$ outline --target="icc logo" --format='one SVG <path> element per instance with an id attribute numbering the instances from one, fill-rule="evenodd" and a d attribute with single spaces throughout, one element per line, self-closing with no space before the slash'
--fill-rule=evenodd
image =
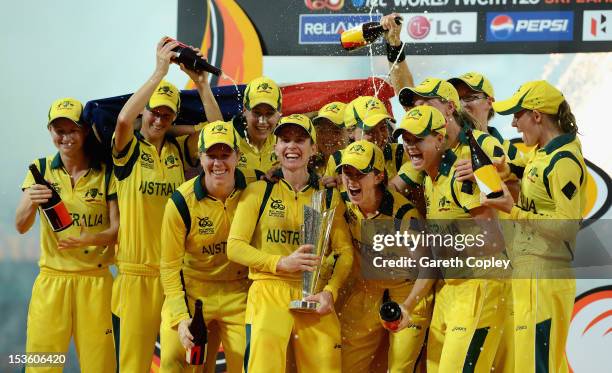
<path id="1" fill-rule="evenodd" d="M 272 209 L 281 210 L 285 210 L 285 206 L 282 204 L 282 200 L 281 199 L 275 200 L 277 199 L 272 199 L 271 207 Z"/>
<path id="2" fill-rule="evenodd" d="M 492 34 L 496 39 L 504 40 L 510 38 L 514 30 L 514 24 L 513 20 L 510 16 L 506 15 L 499 15 L 494 17 L 489 27 Z"/>
<path id="3" fill-rule="evenodd" d="M 212 227 L 213 225 L 212 221 L 210 221 L 209 217 L 199 218 L 198 216 L 199 221 L 198 222 L 198 226 L 202 228 L 208 227 Z"/>
<path id="4" fill-rule="evenodd" d="M 141 155 L 141 160 L 147 163 L 153 163 L 153 159 L 151 155 L 147 153 L 143 152 Z"/>

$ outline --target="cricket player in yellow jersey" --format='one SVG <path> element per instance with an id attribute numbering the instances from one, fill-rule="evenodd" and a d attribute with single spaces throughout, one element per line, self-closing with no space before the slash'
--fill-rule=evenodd
<path id="1" fill-rule="evenodd" d="M 520 197 L 516 205 L 505 186 L 504 196 L 496 199 L 483 198 L 483 203 L 510 214 L 519 226 L 513 242 L 513 292 L 515 337 L 515 372 L 569 372 L 564 352 L 575 298 L 575 282 L 571 265 L 574 255 L 575 242 L 586 200 L 586 186 L 587 170 L 582 154 L 580 142 L 576 137 L 578 127 L 569 105 L 560 91 L 546 81 L 532 81 L 522 85 L 511 98 L 493 104 L 494 111 L 503 115 L 514 114 L 513 126 L 522 134 L 523 142 L 528 146 L 536 146 L 526 155 L 527 163 L 521 184 Z"/>
<path id="2" fill-rule="evenodd" d="M 448 80 L 456 89 L 460 99 L 460 102 L 464 110 L 471 114 L 474 119 L 475 128 L 481 132 L 489 134 L 498 140 L 502 146 L 507 157 L 506 161 L 510 167 L 510 171 L 518 179 L 522 178 L 525 165 L 523 154 L 509 140 L 504 138 L 496 128 L 488 125 L 489 121 L 493 118 L 495 112 L 491 106 L 495 100 L 493 87 L 490 81 L 483 75 L 477 72 L 470 72 Z M 517 186 L 516 195 L 518 195 L 518 184 L 514 184 Z"/>
<path id="3" fill-rule="evenodd" d="M 97 158 L 101 150 L 93 146 L 96 140 L 90 127 L 81 120 L 83 105 L 72 97 L 55 100 L 49 109 L 48 126 L 52 141 L 58 150 L 56 155 L 44 157 L 32 162 L 60 196 L 72 219 L 72 226 L 62 231 L 55 232 L 47 219 L 41 216 L 40 238 L 41 254 L 39 262 L 40 272 L 34 284 L 28 313 L 26 353 L 68 353 L 70 340 L 73 335 L 81 369 L 90 372 L 106 372 L 115 370 L 116 364 L 112 326 L 111 303 L 112 279 L 108 266 L 114 261 L 114 248 L 119 222 L 118 208 L 111 170 Z M 16 228 L 22 234 L 28 231 L 34 223 L 40 205 L 49 201 L 52 195 L 51 189 L 44 185 L 37 184 L 29 171 L 22 185 L 23 193 L 16 212 Z M 62 372 L 62 367 L 43 367 L 26 367 L 26 372 Z"/>
<path id="4" fill-rule="evenodd" d="M 233 118 L 232 122 L 240 138 L 239 145 L 241 153 L 238 165 L 238 169 L 255 169 L 266 173 L 278 164 L 274 150 L 275 138 L 272 132 L 281 118 L 282 94 L 277 84 L 270 78 L 262 76 L 252 80 L 245 88 L 243 102 L 243 113 Z"/>
<path id="5" fill-rule="evenodd" d="M 281 165 L 278 183 L 261 181 L 248 185 L 242 194 L 235 215 L 228 241 L 228 256 L 230 260 L 249 267 L 249 277 L 254 281 L 249 290 L 246 313 L 247 346 L 245 356 L 245 372 L 284 372 L 288 346 L 291 342 L 299 372 L 341 372 L 341 345 L 340 324 L 334 309 L 334 302 L 340 288 L 349 274 L 353 259 L 350 236 L 342 216 L 344 211 L 338 191 L 334 189 L 323 189 L 316 175 L 307 171 L 309 157 L 316 151 L 316 133 L 309 119 L 301 113 L 282 118 L 275 132 L 277 139 L 275 151 Z M 336 207 L 330 239 L 332 254 L 337 256 L 333 273 L 323 290 L 305 299 L 320 303 L 315 313 L 293 311 L 289 309 L 289 302 L 302 299 L 302 271 L 312 271 L 318 264 L 318 258 L 310 252 L 313 245 L 300 245 L 300 232 L 303 221 L 303 206 L 310 205 L 313 194 L 320 190 L 324 191 L 326 207 Z"/>
<path id="6" fill-rule="evenodd" d="M 254 171 L 241 171 L 236 168 L 239 156 L 238 136 L 230 123 L 218 121 L 208 124 L 200 133 L 199 141 L 200 161 L 203 168 L 203 173 L 181 185 L 167 202 L 162 227 L 161 277 L 165 295 L 162 313 L 161 342 L 161 372 L 191 372 L 193 368 L 186 363 L 185 350 L 193 346 L 189 327 L 196 298 L 203 301 L 204 316 L 208 331 L 208 343 L 204 372 L 215 372 L 216 356 L 221 341 L 223 345 L 228 371 L 241 373 L 246 339 L 244 322 L 248 285 L 248 268 L 228 260 L 226 255 L 227 239 L 240 194 L 248 182 L 257 181 Z"/>
<path id="7" fill-rule="evenodd" d="M 119 365 L 121 372 L 145 372 L 149 370 L 160 323 L 163 294 L 159 270 L 161 250 L 161 227 L 164 208 L 169 197 L 184 181 L 184 167 L 195 164 L 197 156 L 197 134 L 176 138 L 165 136 L 178 114 L 180 102 L 179 90 L 173 85 L 162 80 L 167 73 L 177 45 L 175 41 L 166 42 L 167 38 L 162 38 L 157 46 L 157 61 L 155 71 L 142 87 L 130 97 L 119 114 L 113 140 L 113 158 L 120 214 L 117 261 L 119 273 L 113 288 L 113 311 L 120 318 Z M 208 121 L 221 120 L 221 114 L 208 84 L 207 73 L 196 73 L 181 66 L 182 70 L 194 81 L 203 103 Z M 142 129 L 134 131 L 134 121 L 142 114 Z"/>
<path id="8" fill-rule="evenodd" d="M 360 96 L 352 101 L 346 106 L 345 111 L 344 122 L 346 127 L 355 127 L 354 134 L 356 140 L 365 140 L 370 141 L 377 145 L 384 153 L 385 171 L 388 178 L 392 178 L 396 175 L 402 164 L 408 160 L 403 148 L 400 144 L 389 143 L 389 121 L 394 122 L 394 120 L 388 113 L 384 105 L 378 98 L 371 96 Z M 337 171 L 337 155 L 329 159 L 324 181 L 327 186 L 334 186 L 341 183 L 341 179 Z"/>
<path id="9" fill-rule="evenodd" d="M 453 268 L 447 268 L 443 270 L 444 280 L 437 284 L 434 309 L 427 344 L 427 372 L 489 372 L 500 340 L 504 314 L 498 311 L 504 307 L 503 296 L 506 286 L 504 281 L 491 279 L 490 272 L 479 267 L 467 272 Z M 499 256 L 504 247 L 502 234 L 499 229 L 495 210 L 481 205 L 478 186 L 472 181 L 457 181 L 455 167 L 458 157 L 448 146 L 446 138 L 447 121 L 441 112 L 431 106 L 417 106 L 407 112 L 400 125 L 403 139 L 407 145 L 411 162 L 416 170 L 425 171 L 425 195 L 428 221 L 438 225 L 437 232 L 450 232 L 460 228 L 453 221 L 473 218 L 474 228 L 480 227 L 487 235 L 483 246 L 463 248 L 468 256 Z M 456 248 L 450 247 L 451 254 Z"/>
<path id="10" fill-rule="evenodd" d="M 339 102 L 332 102 L 325 105 L 319 110 L 317 116 L 312 119 L 317 135 L 317 145 L 318 153 L 311 158 L 311 169 L 315 170 L 318 176 L 324 176 L 329 158 L 333 156 L 338 164 L 341 156 L 341 150 L 345 148 L 349 142 L 349 132 L 344 123 L 344 115 L 346 104 Z"/>
<path id="11" fill-rule="evenodd" d="M 383 295 L 387 292 L 391 299 L 402 301 L 410 296 L 413 289 L 414 280 L 403 278 L 376 280 L 366 277 L 364 267 L 371 268 L 372 264 L 363 262 L 369 260 L 369 256 L 362 252 L 366 248 L 363 244 L 371 242 L 372 237 L 364 237 L 367 223 L 372 227 L 375 220 L 381 221 L 388 220 L 394 227 L 398 221 L 404 227 L 408 227 L 411 219 L 419 219 L 419 214 L 412 204 L 397 192 L 388 190 L 385 185 L 385 166 L 383 152 L 372 142 L 361 140 L 350 144 L 344 151 L 337 170 L 341 173 L 346 191 L 341 193 L 346 205 L 345 218 L 350 229 L 354 244 L 361 255 L 357 255 L 354 261 L 352 276 L 356 282 L 348 289 L 349 295 L 340 312 L 342 331 L 342 372 L 372 371 L 374 358 L 381 345 L 388 343 L 388 372 L 413 372 L 422 348 L 430 318 L 433 301 L 430 289 L 433 282 L 426 279 L 426 288 L 419 294 L 419 298 L 412 296 L 407 308 L 412 323 L 410 327 L 396 333 L 386 331 L 379 318 L 379 310 L 383 302 Z M 415 287 L 420 289 L 422 283 Z"/>
<path id="12" fill-rule="evenodd" d="M 468 180 L 475 181 L 471 166 L 468 140 L 463 128 L 468 127 L 473 128 L 473 135 L 488 156 L 495 161 L 501 161 L 501 157 L 505 155 L 504 148 L 496 138 L 476 129 L 476 119 L 462 107 L 457 90 L 449 82 L 436 78 L 427 78 L 415 87 L 404 87 L 399 94 L 399 100 L 406 110 L 418 105 L 427 105 L 435 107 L 444 115 L 448 124 L 446 130 L 448 146 L 455 152 L 459 159 L 456 166 L 458 181 Z M 399 192 L 406 195 L 405 191 L 414 191 L 418 185 L 422 185 L 424 174 L 416 171 L 410 162 L 406 162 L 398 172 L 397 176 L 390 179 L 390 184 Z M 501 176 L 506 180 L 511 178 L 509 166 L 505 165 Z M 422 203 L 418 200 L 419 194 L 415 193 L 417 197 L 415 201 L 420 208 Z"/>
<path id="13" fill-rule="evenodd" d="M 492 105 L 495 100 L 493 87 L 490 81 L 483 75 L 477 72 L 469 72 L 448 80 L 457 90 L 463 108 L 473 116 L 475 120 L 476 129 L 494 137 L 501 143 L 508 158 L 506 160 L 514 177 L 519 180 L 522 178 L 525 165 L 524 156 L 509 140 L 503 138 L 498 130 L 488 124 L 495 114 Z M 513 349 L 514 345 L 513 336 L 514 323 L 513 323 L 511 287 L 508 287 L 506 306 L 507 316 L 504 321 L 504 328 L 501 342 L 495 358 L 495 370 L 500 371 L 512 371 L 514 362 Z M 504 235 L 509 237 L 514 234 L 511 224 L 502 224 Z M 513 199 L 517 200 L 520 187 L 519 183 L 511 183 Z M 506 244 L 510 257 L 512 252 L 511 243 L 506 240 Z M 500 213 L 498 218 L 502 219 L 509 218 L 508 214 Z"/>

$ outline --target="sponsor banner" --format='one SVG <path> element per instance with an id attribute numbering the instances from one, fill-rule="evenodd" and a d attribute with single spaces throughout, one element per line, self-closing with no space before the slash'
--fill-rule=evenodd
<path id="1" fill-rule="evenodd" d="M 458 13 L 405 13 L 401 14 L 404 20 L 401 33 L 401 39 L 406 42 L 413 43 L 441 43 L 476 42 L 477 38 L 477 13 Z"/>
<path id="2" fill-rule="evenodd" d="M 612 10 L 597 10 L 593 11 L 584 11 L 583 16 L 583 22 L 582 41 L 612 41 Z"/>
<path id="3" fill-rule="evenodd" d="M 365 14 L 301 14 L 299 17 L 299 44 L 340 44 L 340 34 L 346 30 L 360 25 L 367 22 L 378 22 L 382 16 L 381 14 L 372 14 L 372 16 Z M 382 43 L 382 40 L 377 41 Z"/>
<path id="4" fill-rule="evenodd" d="M 486 38 L 486 42 L 505 42 L 528 41 L 573 41 L 573 35 L 574 13 L 569 11 L 559 11 L 555 12 L 488 12 L 486 16 L 487 21 Z"/>

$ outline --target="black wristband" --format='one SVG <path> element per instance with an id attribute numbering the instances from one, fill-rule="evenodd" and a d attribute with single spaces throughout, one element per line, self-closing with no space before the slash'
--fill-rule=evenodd
<path id="1" fill-rule="evenodd" d="M 392 63 L 398 62 L 397 63 L 401 62 L 405 60 L 404 46 L 405 44 L 403 43 L 398 46 L 392 46 L 388 43 L 386 43 L 387 60 Z"/>

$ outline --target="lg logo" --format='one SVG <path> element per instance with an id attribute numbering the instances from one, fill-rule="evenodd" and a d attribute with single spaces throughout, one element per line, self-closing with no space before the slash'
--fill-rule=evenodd
<path id="1" fill-rule="evenodd" d="M 417 40 L 422 40 L 428 36 L 433 27 L 434 31 L 434 35 L 438 36 L 455 35 L 460 35 L 462 32 L 462 25 L 460 20 L 454 19 L 449 21 L 441 20 L 432 20 L 422 16 L 416 16 L 409 19 L 407 26 L 407 32 L 410 37 Z"/>

